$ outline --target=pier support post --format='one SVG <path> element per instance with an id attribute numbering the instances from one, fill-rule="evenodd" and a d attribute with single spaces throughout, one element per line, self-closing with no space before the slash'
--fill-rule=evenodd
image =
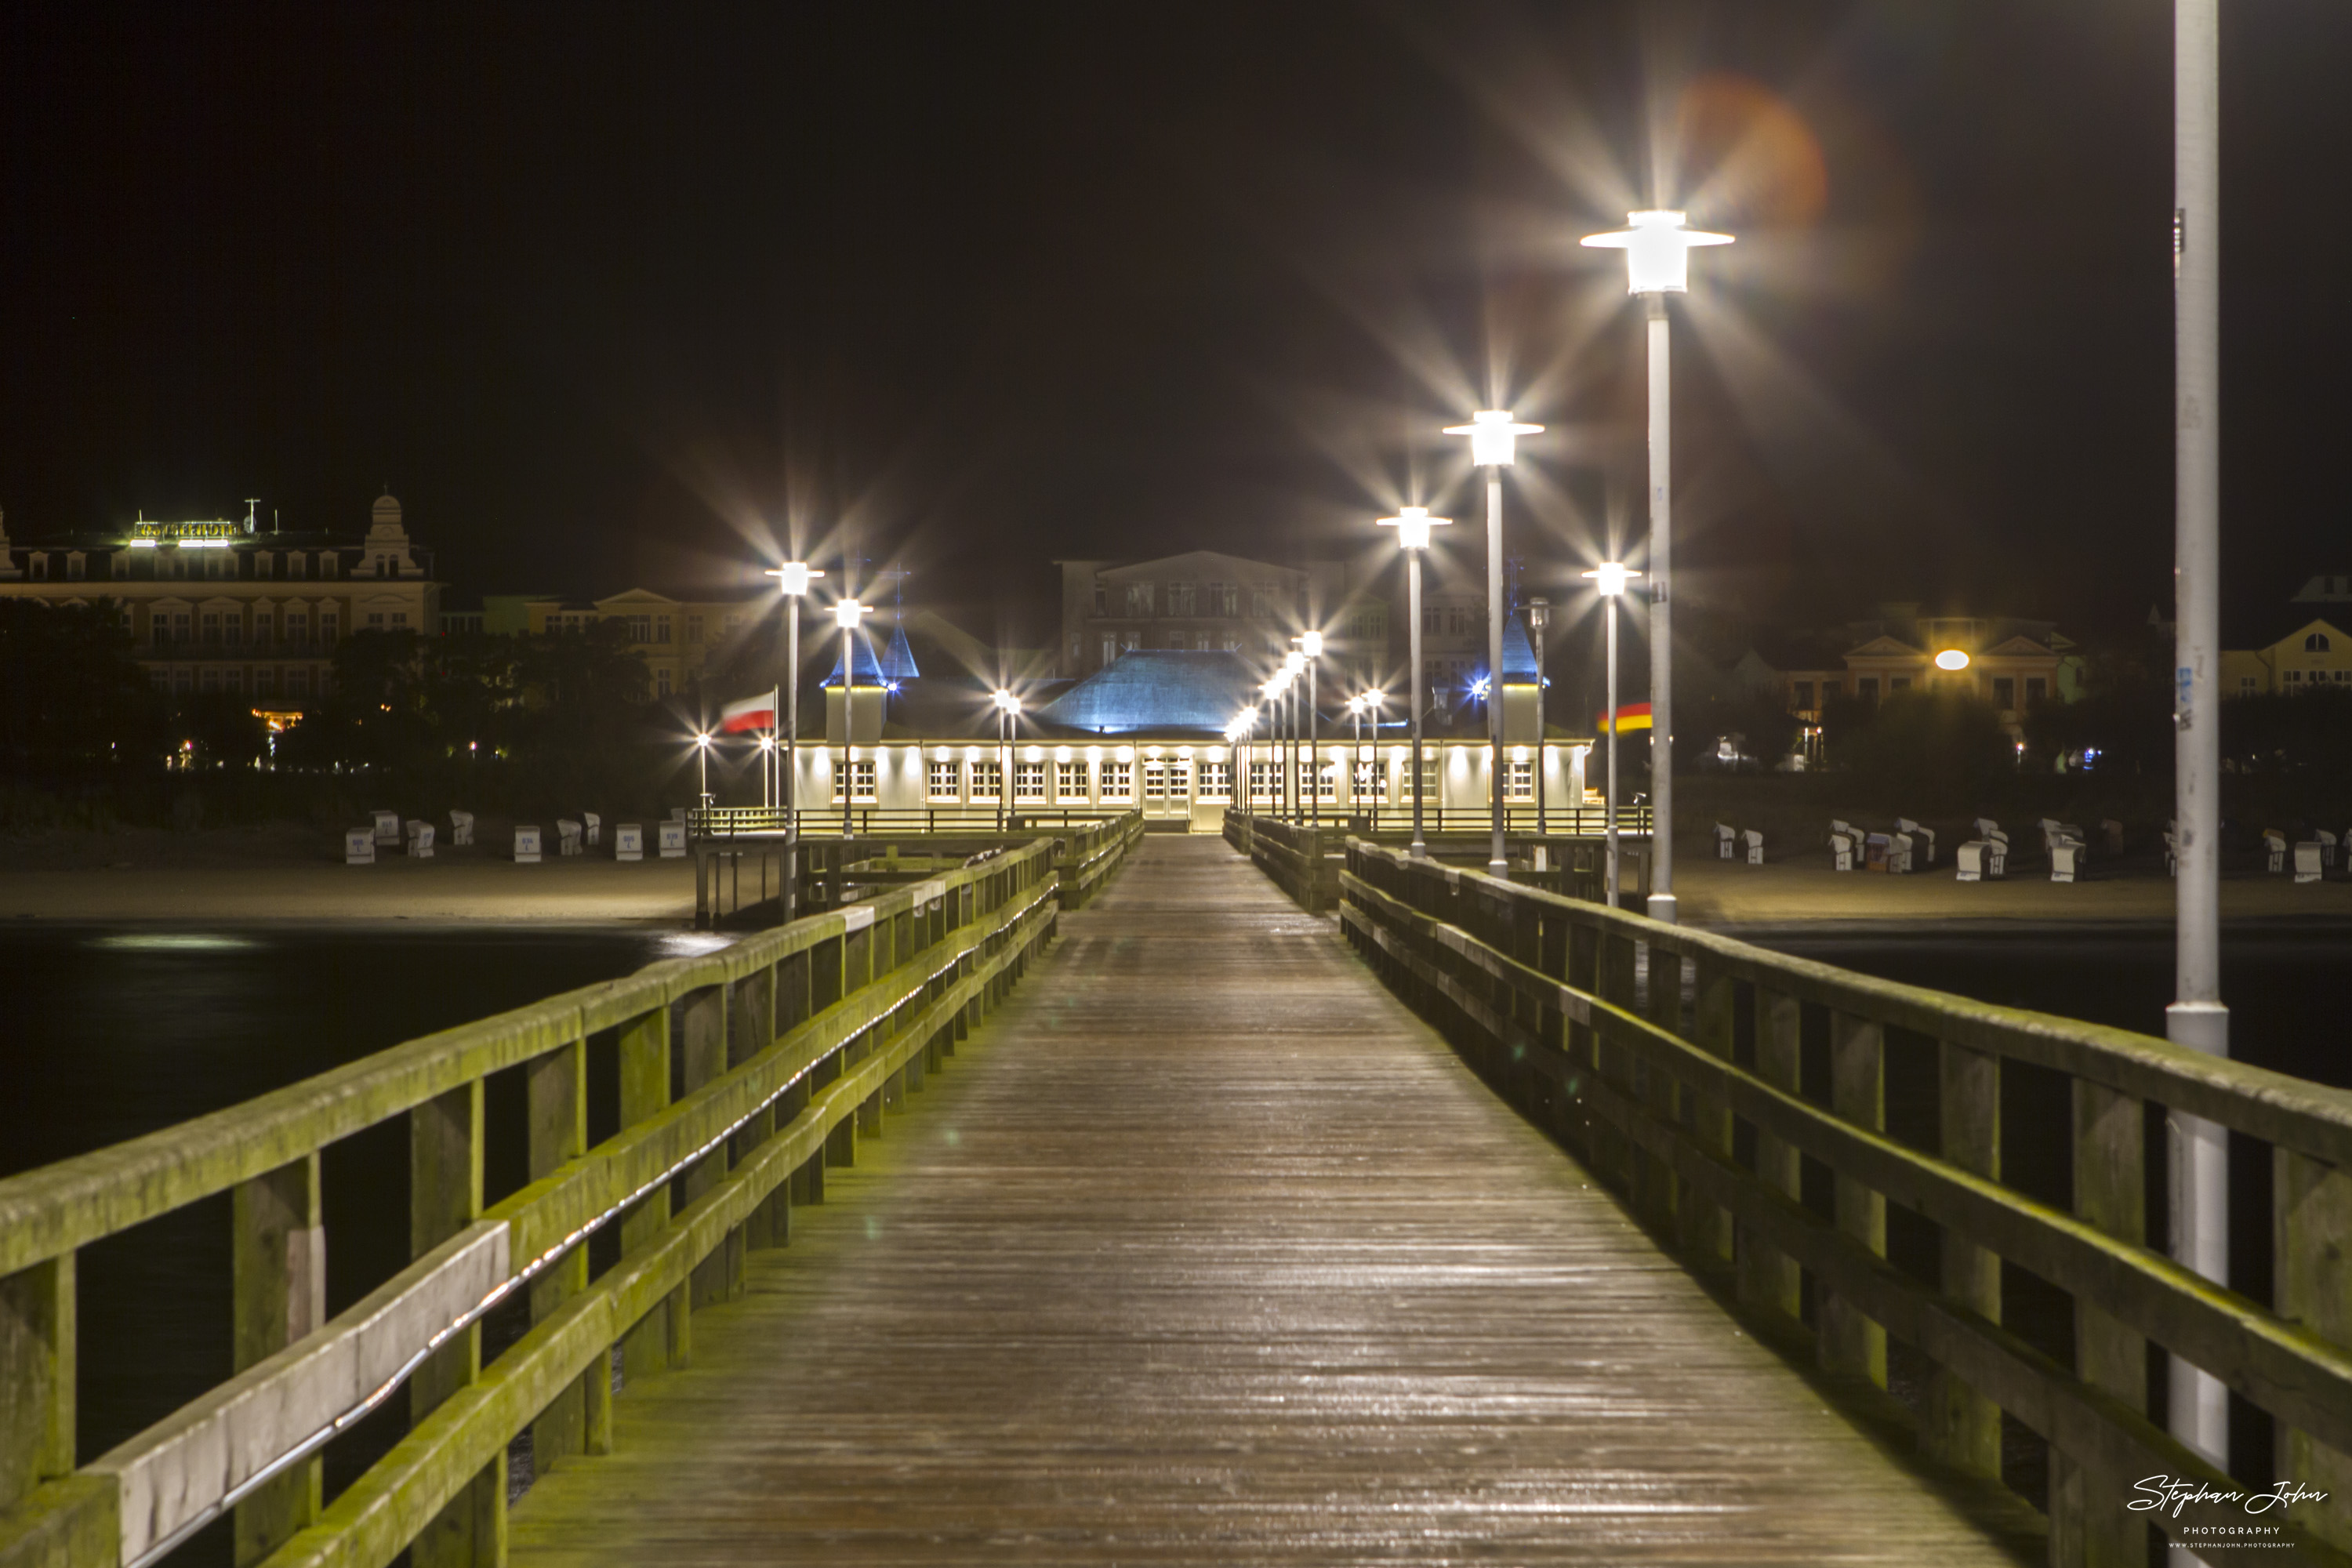
<path id="1" fill-rule="evenodd" d="M 478 1079 L 411 1110 L 411 1256 L 420 1257 L 480 1217 L 483 1177 L 483 1082 Z M 502 1449 L 494 1460 L 470 1479 L 411 1543 L 414 1568 L 500 1568 L 506 1557 L 506 1455 Z M 476 1323 L 423 1363 L 410 1381 L 411 1417 L 416 1422 L 480 1376 L 479 1325 Z"/>
<path id="2" fill-rule="evenodd" d="M 1884 1028 L 1877 1023 L 1839 1011 L 1831 1015 L 1832 1109 L 1841 1120 L 1873 1131 L 1885 1131 Z M 1820 1307 L 1819 1351 L 1822 1363 L 1826 1370 L 1864 1378 L 1882 1389 L 1886 1385 L 1885 1329 L 1843 1299 L 1824 1290 Z M 1885 1196 L 1862 1182 L 1841 1173 L 1834 1180 L 1835 1223 L 1840 1230 L 1883 1258 L 1886 1237 Z"/>
<path id="3" fill-rule="evenodd" d="M 1791 1095 L 1800 1091 L 1801 1070 L 1801 1005 L 1795 996 L 1759 984 L 1753 993 L 1756 1074 L 1769 1085 Z M 1741 1297 L 1748 1305 L 1779 1313 L 1794 1324 L 1801 1316 L 1801 1275 L 1798 1263 L 1757 1235 L 1746 1232 L 1739 1238 Z M 1796 1148 L 1760 1126 L 1756 1132 L 1756 1173 L 1760 1184 L 1794 1204 L 1801 1204 L 1801 1156 Z"/>
<path id="4" fill-rule="evenodd" d="M 528 1106 L 528 1170 L 532 1181 L 546 1177 L 584 1152 L 586 1145 L 585 1043 L 576 1041 L 532 1060 L 525 1068 Z M 610 1368 L 593 1366 L 578 1384 L 558 1394 L 531 1427 L 534 1473 L 545 1473 L 568 1457 L 589 1450 L 589 1426 L 599 1424 L 609 1431 Z M 577 1245 L 541 1274 L 530 1285 L 530 1311 L 534 1325 L 547 1321 L 588 1284 L 586 1248 Z M 602 1421 L 592 1423 L 589 1411 L 593 1404 L 607 1407 Z"/>
<path id="5" fill-rule="evenodd" d="M 2074 1207 L 2077 1215 L 2116 1240 L 2140 1246 L 2145 1241 L 2144 1143 L 2141 1100 L 2079 1079 L 2073 1082 Z M 2144 1515 L 2125 1510 L 2135 1477 L 2096 1472 L 2053 1445 L 2050 1454 L 2050 1510 L 2053 1562 L 2094 1568 L 2141 1568 L 2147 1560 L 2148 1527 Z M 2138 1414 L 2147 1409 L 2145 1336 L 2077 1297 L 2075 1304 L 2076 1374 Z"/>
<path id="6" fill-rule="evenodd" d="M 1939 1042 L 1939 1150 L 1943 1159 L 1962 1169 L 1997 1182 L 2000 1176 L 2000 1058 L 1948 1042 Z M 1973 1474 L 1997 1479 L 2000 1471 L 2000 1408 L 1940 1364 L 1930 1374 L 1921 1444 L 1930 1456 Z M 1945 1297 L 1994 1323 L 2001 1321 L 2000 1260 L 1998 1255 L 1948 1229 L 1941 1240 L 1941 1288 Z"/>
<path id="7" fill-rule="evenodd" d="M 666 1006 L 628 1020 L 620 1028 L 618 1037 L 620 1121 L 624 1129 L 639 1124 L 667 1108 L 670 1101 L 671 1065 L 670 1016 Z M 654 1308 L 622 1337 L 622 1365 L 625 1381 L 652 1376 L 668 1366 L 668 1302 Z M 625 1254 L 652 1241 L 668 1226 L 672 1198 L 667 1183 L 646 1195 L 621 1218 L 621 1244 Z"/>
<path id="8" fill-rule="evenodd" d="M 237 1185 L 232 1198 L 233 1366 L 242 1373 L 316 1330 L 325 1320 L 325 1240 L 321 1217 L 319 1155 L 315 1152 Z M 315 1454 L 236 1506 L 234 1560 L 239 1568 L 259 1562 L 318 1517 L 321 1506 L 322 1462 Z"/>
<path id="9" fill-rule="evenodd" d="M 2343 1243 L 2352 1233 L 2352 1172 L 2277 1147 L 2273 1152 L 2276 1305 L 2279 1315 L 2339 1347 L 2352 1345 L 2352 1252 Z M 2281 1422 L 2276 1445 L 2279 1475 L 2341 1500 L 2352 1497 L 2352 1457 Z M 2352 1510 L 2339 1507 L 2305 1511 L 2300 1521 L 2332 1546 L 2352 1552 Z"/>

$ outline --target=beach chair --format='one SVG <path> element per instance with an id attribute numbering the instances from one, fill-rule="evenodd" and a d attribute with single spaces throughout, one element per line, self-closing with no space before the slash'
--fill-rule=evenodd
<path id="1" fill-rule="evenodd" d="M 2081 840 L 2061 835 L 2053 839 L 2050 846 L 2051 881 L 2071 883 L 2076 881 L 2085 848 Z"/>
<path id="2" fill-rule="evenodd" d="M 371 825 L 346 830 L 343 837 L 346 865 L 371 865 L 375 863 L 376 837 L 374 826 Z"/>
<path id="3" fill-rule="evenodd" d="M 584 826 L 584 841 L 586 846 L 591 847 L 599 847 L 601 843 L 602 818 L 600 815 L 591 812 L 583 812 L 583 820 Z"/>
<path id="4" fill-rule="evenodd" d="M 2337 836 L 2326 829 L 2313 829 L 2312 839 L 2320 846 L 2323 870 L 2334 869 L 2338 841 Z"/>
<path id="5" fill-rule="evenodd" d="M 2114 819 L 2105 819 L 2100 823 L 2106 852 L 2112 857 L 2120 857 L 2124 851 L 2125 827 L 2121 821 Z"/>
<path id="6" fill-rule="evenodd" d="M 541 864 L 542 850 L 542 831 L 538 826 L 517 826 L 513 831 L 513 860 L 519 864 Z"/>
<path id="7" fill-rule="evenodd" d="M 402 841 L 402 819 L 396 811 L 380 808 L 372 812 L 374 841 L 379 846 L 398 847 Z"/>
<path id="8" fill-rule="evenodd" d="M 1920 867 L 1932 867 L 1936 862 L 1936 836 L 1934 830 L 1906 817 L 1897 817 L 1896 832 L 1911 837 Z"/>
<path id="9" fill-rule="evenodd" d="M 407 837 L 407 853 L 413 858 L 433 858 L 436 832 L 435 825 L 422 818 L 409 820 L 406 825 Z"/>
<path id="10" fill-rule="evenodd" d="M 1988 840 L 1973 839 L 1961 844 L 1957 850 L 1957 881 L 1972 882 L 1985 879 L 1987 864 L 1990 858 L 1992 847 Z"/>
<path id="11" fill-rule="evenodd" d="M 2315 839 L 2299 842 L 2294 846 L 2294 879 L 2295 883 L 2318 882 L 2323 879 L 2323 846 Z"/>
<path id="12" fill-rule="evenodd" d="M 1714 833 L 1717 858 L 1727 860 L 1733 858 L 1736 832 L 1730 826 L 1718 822 L 1714 825 Z"/>
<path id="13" fill-rule="evenodd" d="M 2262 835 L 2265 851 L 2266 870 L 2274 873 L 2283 871 L 2285 868 L 2287 842 L 2283 833 L 2275 829 L 2264 829 Z"/>
<path id="14" fill-rule="evenodd" d="M 1833 860 L 1833 870 L 1849 873 L 1854 869 L 1855 839 L 1850 833 L 1833 832 L 1830 839 Z"/>
<path id="15" fill-rule="evenodd" d="M 621 824 L 616 826 L 615 845 L 615 861 L 641 861 L 644 857 L 644 829 L 639 824 Z"/>
<path id="16" fill-rule="evenodd" d="M 476 816 L 471 812 L 454 809 L 449 813 L 451 828 L 451 846 L 456 847 L 471 847 Z"/>
<path id="17" fill-rule="evenodd" d="M 1759 830 L 1752 829 L 1743 830 L 1741 837 L 1745 849 L 1746 863 L 1752 866 L 1763 864 L 1763 837 Z"/>
<path id="18" fill-rule="evenodd" d="M 658 858 L 683 858 L 687 852 L 687 839 L 686 824 L 681 820 L 673 819 L 657 824 Z"/>
<path id="19" fill-rule="evenodd" d="M 559 837 L 558 852 L 560 857 L 571 857 L 582 854 L 583 825 L 574 819 L 560 819 L 557 825 Z"/>

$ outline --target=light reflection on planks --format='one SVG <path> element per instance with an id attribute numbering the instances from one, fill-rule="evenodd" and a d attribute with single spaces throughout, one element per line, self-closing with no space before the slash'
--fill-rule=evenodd
<path id="1" fill-rule="evenodd" d="M 1557 1150 L 1503 1107 L 1346 950 L 1215 838 L 1154 838 L 982 1033 L 830 1184 L 825 1205 L 795 1212 L 790 1249 L 754 1254 L 747 1299 L 696 1317 L 693 1368 L 626 1390 L 615 1405 L 617 1453 L 558 1468 L 520 1501 L 510 1526 L 516 1564 L 1412 1562 L 1969 1564 L 2018 1560 L 1961 1509 L 1828 1409 L 1801 1377 L 1748 1337 Z"/>

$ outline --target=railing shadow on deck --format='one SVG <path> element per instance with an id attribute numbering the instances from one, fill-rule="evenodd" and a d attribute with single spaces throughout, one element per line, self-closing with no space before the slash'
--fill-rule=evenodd
<path id="1" fill-rule="evenodd" d="M 1436 1026 L 1501 1093 L 1573 1151 L 1673 1252 L 1786 1343 L 1801 1338 L 1829 1373 L 1885 1389 L 1890 1336 L 1928 1363 L 1919 1447 L 1958 1478 L 2001 1479 L 2003 1413 L 2047 1442 L 2050 1559 L 2058 1564 L 2147 1563 L 2152 1526 L 2193 1547 L 2195 1527 L 2280 1527 L 2281 1560 L 2343 1564 L 2352 1530 L 2352 1095 L 2139 1035 L 1874 979 L 1351 840 L 1339 883 L 1342 933 L 1387 984 Z M 2270 1146 L 2274 1168 L 2275 1284 L 2270 1304 L 2206 1283 L 2147 1244 L 2150 1108 L 2208 1118 Z M 2234 1483 L 2150 1419 L 2154 1346 L 2203 1367 L 2277 1422 L 2276 1474 Z M 2058 1193 L 2033 1194 L 2003 1175 L 2004 1069 L 2010 1110 L 2047 1112 L 2060 1138 Z M 2286 1479 L 2327 1498 L 2250 1512 L 2242 1502 L 2156 1510 L 2141 1484 L 2161 1477 L 2251 1494 Z M 2072 1298 L 2072 1355 L 2004 1323 L 2004 1302 L 2037 1287 Z M 1902 1125 L 1889 1125 L 1889 1079 L 1904 1080 Z M 2021 1168 L 2032 1156 L 2013 1129 L 2006 1155 Z"/>
<path id="2" fill-rule="evenodd" d="M 1004 844 L 1000 854 L 739 942 L 409 1043 L 185 1125 L 0 1181 L 0 1568 L 133 1568 L 157 1560 L 232 1510 L 238 1563 L 384 1564 L 407 1549 L 416 1568 L 503 1562 L 509 1445 L 527 1432 L 535 1466 L 610 1450 L 614 1361 L 633 1381 L 688 1359 L 694 1314 L 742 1290 L 746 1251 L 782 1242 L 793 1205 L 822 1200 L 826 1168 L 853 1163 L 856 1140 L 923 1085 L 1055 933 L 1057 915 L 1097 894 L 1144 831 L 1134 813 Z M 75 1466 L 76 1253 L 92 1243 L 226 1191 L 233 1195 L 236 1376 L 106 1454 Z M 408 1121 L 412 1264 L 350 1309 L 323 1322 L 325 1236 L 320 1205 L 320 1149 L 396 1117 Z M 518 1068 L 528 1089 L 528 1184 L 484 1208 L 485 1079 Z M 320 1451 L 407 1388 L 408 1432 L 332 1501 L 321 1500 Z M 587 1143 L 590 1037 L 616 1040 L 620 1131 Z M 506 1301 L 527 1300 L 530 1328 L 485 1366 L 481 1321 Z M 589 1239 L 616 1231 L 617 1254 L 592 1278 Z"/>

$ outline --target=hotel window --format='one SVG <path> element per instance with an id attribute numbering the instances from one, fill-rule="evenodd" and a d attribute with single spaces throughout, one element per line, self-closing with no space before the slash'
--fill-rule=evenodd
<path id="1" fill-rule="evenodd" d="M 1232 791 L 1232 764 L 1228 762 L 1208 761 L 1201 764 L 1199 798 L 1203 801 L 1217 802 L 1230 801 Z"/>
<path id="2" fill-rule="evenodd" d="M 1169 584 L 1168 600 L 1168 613 L 1173 616 L 1190 616 L 1195 615 L 1196 585 L 1189 583 L 1176 583 Z"/>
<path id="3" fill-rule="evenodd" d="M 46 552 L 36 552 L 29 554 L 28 559 L 31 581 L 47 581 L 48 577 L 48 561 Z"/>
<path id="4" fill-rule="evenodd" d="M 67 555 L 67 575 L 68 580 L 84 580 L 86 576 L 86 558 L 77 552 Z"/>
<path id="5" fill-rule="evenodd" d="M 369 612 L 367 616 L 367 626 L 369 630 L 382 630 L 384 623 L 384 617 L 383 612 Z"/>
<path id="6" fill-rule="evenodd" d="M 1202 633 L 1197 635 L 1195 646 L 1196 651 L 1204 652 L 1212 651 L 1212 636 L 1207 633 Z"/>
<path id="7" fill-rule="evenodd" d="M 2047 695 L 2047 678 L 2030 676 L 2025 679 L 2025 698 L 2029 705 L 2043 700 Z"/>
<path id="8" fill-rule="evenodd" d="M 219 689 L 221 670 L 215 666 L 206 666 L 202 672 L 202 689 L 206 693 L 216 692 Z"/>
<path id="9" fill-rule="evenodd" d="M 2302 684 L 2304 671 L 2294 668 L 2290 668 L 2283 672 L 2283 680 L 2289 684 Z"/>
<path id="10" fill-rule="evenodd" d="M 1014 768 L 1015 800 L 1043 802 L 1045 795 L 1045 764 L 1041 762 L 1016 762 Z"/>
<path id="11" fill-rule="evenodd" d="M 307 697 L 310 688 L 310 671 L 303 668 L 292 668 L 286 672 L 286 694 L 290 698 Z"/>
<path id="12" fill-rule="evenodd" d="M 1104 801 L 1130 802 L 1133 798 L 1133 764 L 1128 762 L 1106 761 L 1100 764 L 1100 795 Z"/>
<path id="13" fill-rule="evenodd" d="M 1994 706 L 2000 710 L 2015 710 L 2015 680 L 2013 677 L 1995 676 L 1991 679 Z"/>
<path id="14" fill-rule="evenodd" d="M 332 552 L 326 552 L 321 553 L 320 561 L 320 574 L 321 578 L 333 578 L 339 575 L 340 557 Z"/>
<path id="15" fill-rule="evenodd" d="M 671 643 L 672 625 L 672 617 L 666 616 L 656 618 L 656 640 L 657 644 L 666 645 Z"/>
<path id="16" fill-rule="evenodd" d="M 2258 678 L 2249 675 L 2241 677 L 2241 695 L 2248 695 L 2255 693 L 2259 689 Z"/>
<path id="17" fill-rule="evenodd" d="M 1248 765 L 1250 798 L 1254 802 L 1267 802 L 1275 799 L 1274 791 L 1276 779 L 1276 764 L 1270 761 L 1252 760 Z"/>
<path id="18" fill-rule="evenodd" d="M 243 672 L 240 668 L 232 667 L 225 672 L 225 689 L 233 695 L 241 692 Z"/>
<path id="19" fill-rule="evenodd" d="M 960 798 L 961 783 L 961 763 L 951 760 L 932 760 L 929 765 L 929 797 L 935 801 L 953 801 Z"/>
<path id="20" fill-rule="evenodd" d="M 1889 688 L 1890 693 L 1909 690 L 1913 685 L 1911 678 L 1898 676 L 1890 678 Z"/>
<path id="21" fill-rule="evenodd" d="M 1055 765 L 1056 800 L 1062 803 L 1086 803 L 1088 799 L 1088 764 L 1084 761 L 1060 761 Z"/>
<path id="22" fill-rule="evenodd" d="M 193 672 L 188 667 L 179 667 L 174 673 L 174 689 L 180 694 L 189 694 L 193 689 Z"/>
<path id="23" fill-rule="evenodd" d="M 241 646 L 242 637 L 241 616 L 236 612 L 231 612 L 226 615 L 223 630 L 225 646 L 234 648 Z"/>
<path id="24" fill-rule="evenodd" d="M 656 670 L 656 697 L 665 699 L 672 695 L 672 672 L 666 668 Z"/>
<path id="25" fill-rule="evenodd" d="M 1238 585 L 1212 581 L 1208 585 L 1208 614 L 1230 616 L 1238 615 Z"/>
<path id="26" fill-rule="evenodd" d="M 1002 764 L 998 760 L 976 761 L 971 764 L 971 800 L 995 802 L 1000 799 L 1003 780 Z"/>
<path id="27" fill-rule="evenodd" d="M 405 611 L 393 611 L 390 616 L 390 621 L 392 626 L 396 628 L 405 627 L 407 617 Z"/>
<path id="28" fill-rule="evenodd" d="M 306 639 L 308 629 L 308 615 L 302 612 L 289 612 L 286 616 L 286 640 L 290 643 L 298 643 Z"/>
<path id="29" fill-rule="evenodd" d="M 633 615 L 625 617 L 628 639 L 633 643 L 642 644 L 651 642 L 651 616 L 643 615 Z"/>
<path id="30" fill-rule="evenodd" d="M 257 697 L 267 697 L 271 694 L 273 688 L 272 672 L 266 668 L 255 670 L 253 681 L 253 692 Z"/>
<path id="31" fill-rule="evenodd" d="M 873 802 L 877 797 L 877 764 L 873 759 L 856 759 L 850 764 L 849 776 L 854 802 Z M 835 776 L 835 799 L 837 804 L 840 800 L 841 774 L 837 770 Z"/>
<path id="32" fill-rule="evenodd" d="M 1108 615 L 1108 586 L 1098 580 L 1094 586 L 1094 614 L 1098 616 Z"/>
<path id="33" fill-rule="evenodd" d="M 206 612 L 202 615 L 201 626 L 203 641 L 207 645 L 218 645 L 222 639 L 220 614 L 215 612 Z"/>
<path id="34" fill-rule="evenodd" d="M 2304 643 L 2304 651 L 2313 653 L 2325 653 L 2330 651 L 2330 639 L 2326 634 L 2313 633 L 2305 637 Z"/>
<path id="35" fill-rule="evenodd" d="M 1509 761 L 1507 764 L 1507 799 L 1526 801 L 1534 798 L 1534 775 L 1532 761 Z"/>
<path id="36" fill-rule="evenodd" d="M 288 554 L 285 558 L 288 568 L 287 577 L 293 580 L 299 580 L 306 576 L 308 558 L 306 552 L 295 552 Z"/>
<path id="37" fill-rule="evenodd" d="M 1809 680 L 1792 681 L 1792 710 L 1801 712 L 1813 710 L 1814 707 L 1814 683 Z"/>
<path id="38" fill-rule="evenodd" d="M 1125 586 L 1125 613 L 1129 616 L 1149 616 L 1154 613 L 1155 584 L 1149 583 L 1130 583 Z"/>
<path id="39" fill-rule="evenodd" d="M 336 641 L 339 631 L 339 616 L 334 613 L 321 613 L 319 618 L 320 639 L 322 644 L 331 645 Z"/>
<path id="40" fill-rule="evenodd" d="M 150 668 L 149 673 L 152 686 L 158 691 L 169 692 L 171 680 L 171 671 L 166 668 L 158 666 Z"/>
<path id="41" fill-rule="evenodd" d="M 1878 699 L 1880 692 L 1879 677 L 1860 677 L 1856 682 L 1856 695 L 1866 703 L 1874 703 Z"/>
<path id="42" fill-rule="evenodd" d="M 1235 652 L 1239 650 L 1240 643 L 1237 637 L 1228 636 L 1222 639 L 1222 651 Z"/>
<path id="43" fill-rule="evenodd" d="M 272 632 L 272 616 L 267 610 L 255 612 L 253 643 L 257 649 L 266 648 L 270 640 Z"/>
<path id="44" fill-rule="evenodd" d="M 699 645 L 703 640 L 703 617 L 698 615 L 688 615 L 686 618 L 686 640 L 688 645 Z"/>
<path id="45" fill-rule="evenodd" d="M 1120 653 L 1135 650 L 1139 645 L 1139 637 L 1138 633 L 1131 629 L 1121 631 L 1118 635 L 1118 647 Z"/>
<path id="46" fill-rule="evenodd" d="M 1118 657 L 1118 649 L 1117 637 L 1113 635 L 1106 634 L 1101 637 L 1101 663 L 1107 666 L 1113 662 Z"/>

